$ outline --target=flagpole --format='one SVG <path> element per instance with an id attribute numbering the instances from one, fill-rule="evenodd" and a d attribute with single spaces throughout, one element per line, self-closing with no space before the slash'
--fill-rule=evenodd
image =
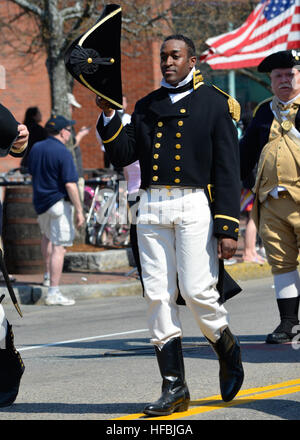
<path id="1" fill-rule="evenodd" d="M 236 98 L 236 91 L 235 76 L 235 72 L 234 70 L 230 70 L 228 74 L 228 81 L 229 95 L 233 97 L 234 98 Z"/>
<path id="2" fill-rule="evenodd" d="M 228 73 L 228 85 L 229 95 L 233 97 L 234 98 L 236 98 L 236 95 L 235 72 L 234 70 L 230 70 Z M 228 26 L 229 32 L 233 30 L 233 26 L 231 22 L 230 21 Z"/>

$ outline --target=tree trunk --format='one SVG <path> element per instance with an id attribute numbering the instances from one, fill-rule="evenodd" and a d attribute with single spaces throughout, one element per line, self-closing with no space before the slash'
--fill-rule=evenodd
<path id="1" fill-rule="evenodd" d="M 52 114 L 60 114 L 70 119 L 71 115 L 70 110 L 70 106 L 68 103 L 67 95 L 70 91 L 70 87 L 69 82 L 67 79 L 64 61 L 63 57 L 57 58 L 52 58 L 49 56 L 47 60 L 47 65 L 50 82 L 51 95 L 52 109 Z"/>

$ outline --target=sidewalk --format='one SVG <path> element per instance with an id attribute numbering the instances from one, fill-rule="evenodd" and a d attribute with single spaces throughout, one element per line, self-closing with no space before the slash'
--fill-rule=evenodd
<path id="1" fill-rule="evenodd" d="M 72 248 L 66 253 L 64 269 L 61 280 L 61 290 L 63 294 L 76 300 L 113 296 L 142 295 L 142 290 L 141 285 L 136 271 L 134 270 L 131 249 L 115 249 L 109 250 L 93 247 L 91 252 L 75 252 Z M 47 293 L 48 288 L 42 285 L 43 279 L 43 273 L 36 274 L 10 274 L 16 279 L 12 283 L 14 290 L 20 304 L 44 304 L 44 299 Z M 242 243 L 239 243 L 238 249 L 235 258 L 238 263 L 224 267 L 227 271 L 237 282 L 249 279 L 267 277 L 271 276 L 270 266 L 266 263 L 262 265 L 254 263 L 246 263 L 242 262 Z M 0 282 L 0 294 L 5 293 L 3 304 L 11 302 L 4 282 Z"/>

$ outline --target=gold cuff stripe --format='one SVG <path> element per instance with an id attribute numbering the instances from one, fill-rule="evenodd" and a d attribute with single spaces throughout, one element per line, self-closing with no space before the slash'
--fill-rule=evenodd
<path id="1" fill-rule="evenodd" d="M 240 223 L 239 220 L 229 216 L 223 215 L 215 215 L 214 218 L 217 219 L 215 218 L 220 218 L 228 220 L 235 222 L 239 224 Z"/>
<path id="2" fill-rule="evenodd" d="M 101 141 L 105 144 L 106 143 L 108 143 L 112 141 L 118 136 L 121 131 L 123 127 L 123 124 L 121 124 L 120 128 L 118 130 L 110 139 L 106 140 L 101 139 L 103 140 Z"/>
<path id="3" fill-rule="evenodd" d="M 24 145 L 18 148 L 14 146 L 12 146 L 11 151 L 14 153 L 22 153 L 26 148 L 28 144 L 28 143 L 27 141 Z"/>

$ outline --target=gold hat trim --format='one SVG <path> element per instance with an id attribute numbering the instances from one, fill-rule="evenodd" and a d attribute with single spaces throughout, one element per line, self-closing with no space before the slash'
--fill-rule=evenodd
<path id="1" fill-rule="evenodd" d="M 80 74 L 79 77 L 84 84 L 92 91 L 101 97 L 122 109 L 123 107 L 122 105 L 115 101 L 105 95 L 102 94 L 95 89 L 83 78 L 82 74 Z"/>
<path id="2" fill-rule="evenodd" d="M 88 36 L 96 29 L 103 24 L 103 23 L 117 14 L 121 12 L 122 8 L 120 7 L 105 17 L 98 23 L 97 23 L 84 35 L 82 37 L 78 43 L 79 46 L 82 46 L 83 43 Z M 123 108 L 123 106 L 110 98 L 102 94 L 95 89 L 83 78 L 82 74 L 79 76 L 82 82 L 92 91 L 101 97 L 115 105 L 121 109 Z"/>
<path id="3" fill-rule="evenodd" d="M 101 20 L 100 22 L 95 24 L 87 33 L 83 35 L 78 44 L 80 46 L 81 46 L 87 37 L 96 29 L 100 26 L 106 21 L 111 18 L 115 15 L 121 12 L 122 8 L 121 7 L 112 12 Z"/>

